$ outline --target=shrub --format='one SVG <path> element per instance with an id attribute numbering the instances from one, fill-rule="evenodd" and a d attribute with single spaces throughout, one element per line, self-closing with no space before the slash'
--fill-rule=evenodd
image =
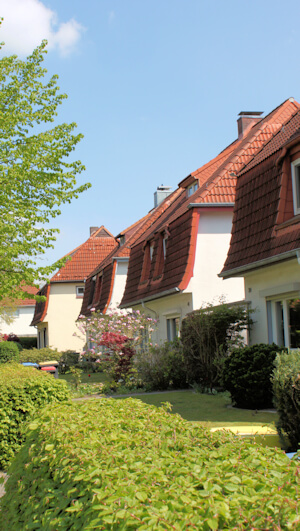
<path id="1" fill-rule="evenodd" d="M 37 346 L 37 338 L 36 336 L 34 337 L 20 337 L 19 340 L 21 345 L 23 349 L 29 349 L 36 348 Z"/>
<path id="2" fill-rule="evenodd" d="M 62 375 L 69 371 L 71 367 L 75 367 L 78 365 L 79 361 L 79 353 L 76 352 L 71 350 L 67 350 L 67 351 L 62 352 L 59 360 L 59 371 Z"/>
<path id="3" fill-rule="evenodd" d="M 275 361 L 275 367 L 272 379 L 274 398 L 274 403 L 279 415 L 279 420 L 277 424 L 277 428 L 282 442 L 286 444 L 286 435 L 290 444 L 288 450 L 295 451 L 299 449 L 300 441 L 300 351 L 290 351 L 292 352 L 277 354 Z"/>
<path id="4" fill-rule="evenodd" d="M 16 343 L 12 341 L 2 341 L 4 342 L 0 342 L 0 364 L 3 364 L 10 361 L 18 361 L 19 359 L 19 349 Z"/>
<path id="5" fill-rule="evenodd" d="M 69 389 L 66 381 L 59 381 L 55 379 L 50 375 L 30 367 L 23 367 L 22 365 L 14 363 L 11 363 L 0 366 L 0 424 L 1 428 L 0 447 L 0 469 L 7 467 L 14 454 L 20 447 L 24 439 L 27 422 L 42 406 L 50 402 L 66 400 L 69 396 Z"/>
<path id="6" fill-rule="evenodd" d="M 170 415 L 165 409 L 147 405 L 138 400 L 121 400 L 104 399 L 86 403 L 70 403 L 45 410 L 40 418 L 33 422 L 26 442 L 10 468 L 6 494 L 1 502 L 0 530 L 14 529 L 77 530 L 167 530 L 200 529 L 204 531 L 220 529 L 299 529 L 300 521 L 298 509 L 299 476 L 297 462 L 289 460 L 281 450 L 266 448 L 222 432 L 211 433 L 201 425 L 193 426 L 178 415 Z"/>
<path id="7" fill-rule="evenodd" d="M 239 408 L 259 409 L 273 406 L 273 398 L 271 377 L 274 366 L 273 364 L 277 353 L 283 349 L 274 344 L 270 345 L 264 344 L 257 344 L 250 347 L 235 349 L 229 357 L 225 361 L 224 366 L 223 383 L 226 390 L 230 391 L 233 404 Z"/>
<path id="8" fill-rule="evenodd" d="M 150 390 L 160 390 L 185 388 L 187 385 L 187 381 L 181 343 L 178 340 L 173 342 L 166 342 L 163 346 L 150 347 L 148 351 L 142 351 L 137 356 L 136 366 L 139 376 L 146 387 Z"/>
<path id="9" fill-rule="evenodd" d="M 250 316 L 250 312 L 245 306 L 237 305 L 222 304 L 218 306 L 209 305 L 188 315 L 183 321 L 182 325 L 181 338 L 183 346 L 183 352 L 186 368 L 187 376 L 189 383 L 196 383 L 201 385 L 203 390 L 211 389 L 215 386 L 219 386 L 221 382 L 222 370 L 224 358 L 227 356 L 231 349 L 241 345 L 244 341 L 240 333 L 244 330 L 249 329 L 252 323 Z"/>
<path id="10" fill-rule="evenodd" d="M 61 357 L 62 353 L 56 350 L 57 349 L 52 349 L 48 347 L 43 348 L 39 349 L 34 348 L 30 349 L 23 349 L 20 353 L 20 363 L 29 362 L 33 363 L 37 363 L 45 361 L 59 361 Z"/>

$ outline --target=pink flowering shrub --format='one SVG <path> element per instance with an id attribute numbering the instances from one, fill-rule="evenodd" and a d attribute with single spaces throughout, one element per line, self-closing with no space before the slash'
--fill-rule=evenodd
<path id="1" fill-rule="evenodd" d="M 104 315 L 94 311 L 88 319 L 81 316 L 78 325 L 79 331 L 87 336 L 88 342 L 93 347 L 88 349 L 82 355 L 92 361 L 97 361 L 104 364 L 112 379 L 117 381 L 121 379 L 125 379 L 133 370 L 133 366 L 134 356 L 137 348 L 147 348 L 149 343 L 150 335 L 154 330 L 157 322 L 139 311 L 129 313 L 121 310 L 113 310 Z"/>

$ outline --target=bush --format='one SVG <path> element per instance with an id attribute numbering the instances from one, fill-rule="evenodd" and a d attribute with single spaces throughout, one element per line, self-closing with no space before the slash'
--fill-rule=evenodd
<path id="1" fill-rule="evenodd" d="M 12 341 L 2 341 L 4 342 L 0 342 L 0 364 L 2 364 L 6 363 L 10 361 L 19 361 L 19 349 L 16 343 Z"/>
<path id="2" fill-rule="evenodd" d="M 59 365 L 58 369 L 61 374 L 64 374 L 69 371 L 71 367 L 75 367 L 78 365 L 79 361 L 79 353 L 76 352 L 71 350 L 67 350 L 67 351 L 62 352 L 59 361 Z"/>
<path id="3" fill-rule="evenodd" d="M 6 468 L 17 450 L 19 449 L 24 439 L 27 423 L 30 418 L 39 411 L 40 408 L 49 402 L 66 400 L 69 396 L 69 389 L 66 382 L 57 380 L 50 375 L 30 367 L 23 367 L 22 365 L 14 363 L 11 363 L 0 366 L 0 424 L 1 428 L 0 447 L 0 468 Z"/>
<path id="4" fill-rule="evenodd" d="M 189 383 L 196 383 L 202 386 L 203 389 L 211 389 L 220 385 L 222 372 L 223 361 L 232 348 L 239 346 L 243 343 L 241 333 L 243 330 L 248 329 L 252 323 L 249 312 L 245 306 L 223 304 L 218 306 L 214 306 L 210 305 L 194 312 L 189 315 L 183 320 L 181 334 L 181 339 L 183 346 L 183 352 L 186 368 L 187 376 Z"/>
<path id="5" fill-rule="evenodd" d="M 295 451 L 299 449 L 300 441 L 300 351 L 290 351 L 292 352 L 277 354 L 275 361 L 275 367 L 272 379 L 274 398 L 274 403 L 279 415 L 279 420 L 277 424 L 278 432 L 283 444 L 287 445 L 286 436 L 288 437 L 288 450 Z"/>
<path id="6" fill-rule="evenodd" d="M 289 460 L 281 450 L 266 448 L 222 432 L 210 433 L 206 427 L 192 425 L 177 415 L 170 415 L 165 409 L 147 405 L 138 400 L 121 400 L 104 399 L 97 401 L 59 405 L 44 411 L 41 417 L 31 424 L 31 429 L 26 442 L 11 466 L 6 487 L 7 493 L 1 501 L 0 530 L 16 530 L 43 529 L 51 531 L 62 530 L 168 530 L 199 529 L 206 531 L 221 529 L 299 529 L 300 521 L 298 508 L 299 479 L 297 462 Z"/>
<path id="7" fill-rule="evenodd" d="M 39 349 L 34 348 L 30 349 L 23 349 L 20 353 L 19 360 L 20 358 L 20 363 L 30 362 L 33 363 L 37 363 L 47 361 L 59 361 L 61 357 L 62 353 L 56 350 L 57 349 L 52 349 L 48 347 L 43 348 Z"/>
<path id="8" fill-rule="evenodd" d="M 140 352 L 137 356 L 136 367 L 140 378 L 148 390 L 160 390 L 186 388 L 187 382 L 181 343 L 178 340 L 173 342 L 166 342 L 163 346 L 151 347 L 150 346 L 149 351 Z"/>
<path id="9" fill-rule="evenodd" d="M 21 337 L 20 336 L 19 341 L 23 349 L 29 349 L 36 348 L 37 346 L 37 338 L 36 336 L 34 337 Z"/>
<path id="10" fill-rule="evenodd" d="M 273 343 L 272 345 L 264 344 L 257 344 L 250 347 L 235 349 L 229 357 L 225 361 L 224 366 L 223 383 L 226 390 L 230 391 L 233 404 L 238 407 L 252 409 L 259 409 L 273 406 L 273 397 L 271 377 L 274 366 L 273 364 L 277 353 L 281 351 L 283 347 L 279 347 Z"/>

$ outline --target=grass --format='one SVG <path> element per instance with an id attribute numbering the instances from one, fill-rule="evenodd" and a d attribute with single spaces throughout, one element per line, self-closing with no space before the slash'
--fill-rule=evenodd
<path id="1" fill-rule="evenodd" d="M 266 425 L 273 424 L 278 418 L 277 414 L 265 412 L 237 409 L 229 407 L 231 403 L 230 398 L 228 393 L 221 393 L 214 395 L 202 394 L 187 390 L 188 391 L 172 391 L 163 393 L 138 395 L 137 398 L 148 404 L 159 406 L 164 402 L 170 402 L 172 406 L 172 412 L 180 414 L 185 419 L 189 421 L 200 422 L 210 427 L 226 426 L 233 425 Z"/>
<path id="2" fill-rule="evenodd" d="M 91 383 L 89 384 L 96 383 L 106 383 L 108 378 L 106 373 L 102 372 L 92 373 L 94 372 L 88 373 L 82 372 L 82 383 Z M 68 374 L 59 374 L 59 379 L 63 379 L 70 383 L 72 383 L 72 378 L 73 378 L 71 373 L 66 373 Z"/>

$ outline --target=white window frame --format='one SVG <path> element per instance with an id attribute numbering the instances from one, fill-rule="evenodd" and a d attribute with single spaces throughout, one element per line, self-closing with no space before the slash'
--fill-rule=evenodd
<path id="1" fill-rule="evenodd" d="M 293 293 L 283 294 L 276 297 L 268 298 L 266 301 L 267 307 L 268 329 L 268 339 L 269 343 L 275 342 L 277 345 L 291 349 L 290 326 L 289 318 L 290 314 L 288 301 L 300 298 L 300 294 L 298 291 Z"/>
<path id="2" fill-rule="evenodd" d="M 300 214 L 300 158 L 292 162 L 291 167 L 292 178 L 293 198 L 294 214 L 296 215 Z"/>
<path id="3" fill-rule="evenodd" d="M 198 183 L 196 180 L 194 183 L 189 186 L 188 185 L 187 192 L 189 198 L 194 192 L 195 194 L 195 192 L 198 188 Z"/>
<path id="4" fill-rule="evenodd" d="M 179 337 L 180 337 L 180 315 L 174 315 L 166 317 L 167 338 L 167 341 L 173 341 Z M 176 321 L 178 321 L 178 326 L 176 325 Z"/>
<path id="5" fill-rule="evenodd" d="M 84 286 L 76 286 L 76 298 L 83 298 L 84 296 Z M 78 290 L 83 290 L 82 293 L 82 294 L 78 292 L 80 291 Z"/>

